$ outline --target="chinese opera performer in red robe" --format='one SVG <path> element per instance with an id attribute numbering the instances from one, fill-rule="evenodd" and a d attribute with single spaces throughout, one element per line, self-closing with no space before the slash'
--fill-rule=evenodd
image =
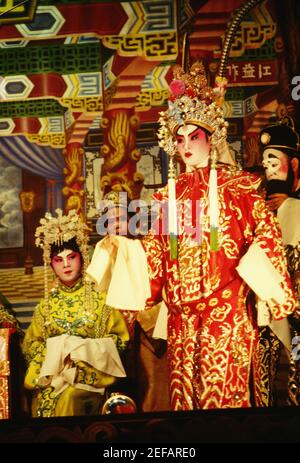
<path id="1" fill-rule="evenodd" d="M 289 336 L 286 317 L 295 310 L 296 304 L 287 270 L 281 235 L 276 221 L 257 190 L 260 181 L 254 176 L 229 164 L 228 146 L 226 142 L 226 125 L 220 104 L 222 89 L 220 85 L 218 94 L 208 87 L 202 63 L 195 63 L 187 74 L 177 66 L 170 86 L 171 94 L 168 110 L 160 114 L 159 145 L 166 151 L 171 161 L 168 186 L 158 191 L 153 197 L 164 208 L 165 203 L 168 208 L 169 226 L 166 233 L 163 212 L 142 241 L 134 240 L 129 250 L 121 237 L 106 237 L 97 245 L 87 274 L 100 285 L 108 285 L 108 304 L 119 309 L 133 308 L 133 292 L 138 293 L 137 306 L 141 309 L 149 307 L 163 299 L 168 309 L 167 320 L 167 333 L 171 405 L 174 410 L 183 410 L 261 406 L 265 404 L 262 368 L 258 324 L 271 324 L 282 339 Z M 186 172 L 173 179 L 172 162 L 178 153 L 186 166 Z M 106 250 L 109 254 L 112 277 L 110 281 L 103 277 L 103 257 Z M 145 288 L 145 306 L 141 307 L 143 298 L 141 288 Z M 146 265 L 146 271 L 142 271 L 142 264 Z M 117 287 L 114 275 L 118 275 Z"/>

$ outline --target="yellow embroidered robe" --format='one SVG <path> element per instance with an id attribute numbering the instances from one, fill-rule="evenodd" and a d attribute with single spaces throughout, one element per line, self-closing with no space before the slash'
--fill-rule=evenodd
<path id="1" fill-rule="evenodd" d="M 129 335 L 124 318 L 119 312 L 105 305 L 105 293 L 98 293 L 93 290 L 93 312 L 84 311 L 84 286 L 80 280 L 71 288 L 61 285 L 51 291 L 49 295 L 49 309 L 46 310 L 44 298 L 36 307 L 31 323 L 26 332 L 23 344 L 23 352 L 26 358 L 28 366 L 25 378 L 25 388 L 32 390 L 33 394 L 32 405 L 32 415 L 45 417 L 52 416 L 85 415 L 98 414 L 104 397 L 99 393 L 80 389 L 69 386 L 60 394 L 56 395 L 52 387 L 43 388 L 37 385 L 38 379 L 43 362 L 45 358 L 47 338 L 61 335 L 65 333 L 86 338 L 98 338 L 111 336 L 119 352 L 124 350 L 129 340 Z M 75 382 L 98 388 L 104 388 L 114 383 L 116 378 L 98 370 L 84 362 L 76 362 L 77 370 Z"/>

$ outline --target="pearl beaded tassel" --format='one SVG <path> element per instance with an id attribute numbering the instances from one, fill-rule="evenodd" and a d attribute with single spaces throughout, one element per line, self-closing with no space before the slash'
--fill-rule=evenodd
<path id="1" fill-rule="evenodd" d="M 177 218 L 176 195 L 175 170 L 174 161 L 174 157 L 170 156 L 169 166 L 168 183 L 168 220 L 170 240 L 170 260 L 176 259 L 178 255 L 177 242 L 177 236 L 178 232 L 177 227 Z"/>
<path id="2" fill-rule="evenodd" d="M 210 221 L 210 249 L 213 251 L 217 251 L 219 247 L 218 239 L 219 219 L 218 197 L 217 184 L 217 172 L 216 168 L 217 158 L 217 153 L 216 149 L 213 149 L 211 160 L 211 167 L 209 181 L 209 199 Z"/>

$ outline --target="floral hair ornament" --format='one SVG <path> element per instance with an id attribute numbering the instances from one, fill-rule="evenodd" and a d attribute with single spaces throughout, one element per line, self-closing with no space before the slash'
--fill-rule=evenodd
<path id="1" fill-rule="evenodd" d="M 173 72 L 174 77 L 169 87 L 171 92 L 167 111 L 160 112 L 159 122 L 160 126 L 158 133 L 159 145 L 169 156 L 169 178 L 168 182 L 169 194 L 169 229 L 170 237 L 171 259 L 177 258 L 177 221 L 174 164 L 174 158 L 177 152 L 177 146 L 175 136 L 180 126 L 191 124 L 201 127 L 211 135 L 211 150 L 209 188 L 210 222 L 210 247 L 212 251 L 218 250 L 218 238 L 219 216 L 217 189 L 217 175 L 216 168 L 218 160 L 217 146 L 226 140 L 228 122 L 224 120 L 222 106 L 226 89 L 227 81 L 225 77 L 217 77 L 215 88 L 211 88 L 208 83 L 203 62 L 196 61 L 191 67 L 189 72 L 185 72 L 179 65 L 175 66 Z"/>
<path id="2" fill-rule="evenodd" d="M 90 283 L 86 281 L 85 277 L 86 269 L 89 264 L 89 247 L 88 243 L 89 235 L 89 228 L 82 220 L 75 210 L 71 209 L 66 216 L 61 209 L 56 209 L 56 218 L 51 213 L 46 212 L 45 217 L 40 219 L 40 226 L 37 227 L 35 234 L 35 245 L 43 249 L 44 271 L 44 293 L 45 301 L 46 325 L 49 320 L 48 314 L 49 312 L 49 296 L 48 273 L 48 267 L 51 262 L 51 246 L 56 245 L 60 246 L 72 239 L 75 238 L 77 244 L 82 257 L 83 265 L 83 280 L 85 288 L 85 306 L 88 311 L 92 304 Z"/>

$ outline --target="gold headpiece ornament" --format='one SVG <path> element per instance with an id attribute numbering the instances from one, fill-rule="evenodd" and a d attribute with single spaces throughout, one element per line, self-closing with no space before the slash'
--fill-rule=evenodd
<path id="1" fill-rule="evenodd" d="M 89 236 L 88 234 L 89 228 L 82 220 L 74 209 L 70 210 L 68 214 L 64 215 L 62 209 L 56 209 L 57 218 L 53 216 L 48 211 L 43 218 L 40 219 L 40 225 L 36 230 L 35 235 L 36 239 L 35 242 L 36 246 L 43 249 L 44 271 L 44 288 L 45 306 L 47 323 L 49 319 L 48 315 L 49 305 L 48 267 L 51 262 L 51 246 L 56 245 L 60 246 L 72 239 L 75 238 L 82 257 L 83 265 L 83 269 L 82 273 L 83 279 L 83 283 L 85 287 L 85 299 L 84 304 L 87 311 L 92 310 L 91 285 L 85 278 L 86 269 L 89 264 L 89 247 L 88 242 Z"/>
<path id="2" fill-rule="evenodd" d="M 168 110 L 160 113 L 159 123 L 160 127 L 158 132 L 159 146 L 165 150 L 170 156 L 174 156 L 177 152 L 175 140 L 175 134 L 180 126 L 188 124 L 193 124 L 201 127 L 208 131 L 211 135 L 211 141 L 212 145 L 216 145 L 226 138 L 228 122 L 223 119 L 223 110 L 221 106 L 227 82 L 225 78 L 221 78 L 217 81 L 217 85 L 214 89 L 208 86 L 204 65 L 197 61 L 191 67 L 190 72 L 186 72 L 178 65 L 174 67 L 173 73 L 174 77 L 169 86 L 171 93 Z"/>

